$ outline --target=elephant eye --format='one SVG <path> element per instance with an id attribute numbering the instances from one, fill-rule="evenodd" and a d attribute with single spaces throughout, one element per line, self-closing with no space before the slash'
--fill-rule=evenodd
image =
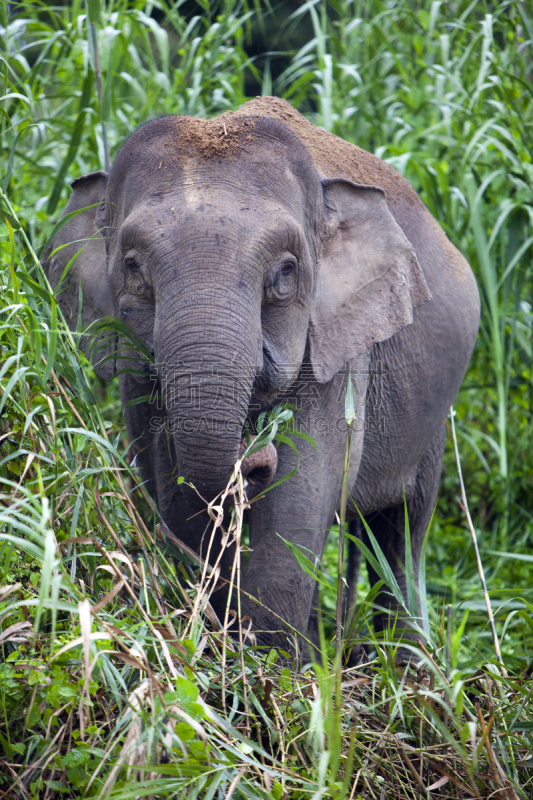
<path id="1" fill-rule="evenodd" d="M 297 265 L 296 261 L 291 259 L 284 262 L 277 271 L 274 278 L 274 286 L 277 292 L 285 296 L 292 292 L 297 274 Z"/>
<path id="2" fill-rule="evenodd" d="M 296 262 L 291 260 L 292 261 L 286 261 L 281 267 L 279 271 L 280 275 L 286 277 L 291 275 L 296 272 L 297 267 Z"/>
<path id="3" fill-rule="evenodd" d="M 124 265 L 127 270 L 131 271 L 138 270 L 139 268 L 138 264 L 135 262 L 134 258 L 130 257 L 126 257 L 124 260 Z"/>
<path id="4" fill-rule="evenodd" d="M 277 269 L 273 276 L 271 284 L 266 286 L 265 295 L 266 302 L 286 301 L 290 300 L 297 288 L 298 278 L 298 266 L 295 259 L 287 259 Z"/>

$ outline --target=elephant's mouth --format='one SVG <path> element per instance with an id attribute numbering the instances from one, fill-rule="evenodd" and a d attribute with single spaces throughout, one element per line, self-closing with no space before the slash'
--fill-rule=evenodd
<path id="1" fill-rule="evenodd" d="M 273 479 L 277 469 L 277 451 L 273 444 L 271 443 L 248 456 L 244 459 L 241 467 L 242 473 L 248 484 L 247 493 L 249 499 L 269 486 Z M 240 442 L 239 458 L 241 458 L 248 446 L 245 436 Z M 253 443 L 255 437 L 252 436 L 251 443 Z"/>

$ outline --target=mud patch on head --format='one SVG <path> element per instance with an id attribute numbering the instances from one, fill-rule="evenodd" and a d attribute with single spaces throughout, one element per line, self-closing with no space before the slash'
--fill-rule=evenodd
<path id="1" fill-rule="evenodd" d="M 165 142 L 165 146 L 172 149 L 176 156 L 200 158 L 207 160 L 232 159 L 249 144 L 254 141 L 253 131 L 255 124 L 255 120 L 238 116 L 232 112 L 227 112 L 213 119 L 204 119 L 189 117 L 177 117 L 173 119 L 172 130 Z"/>
<path id="2" fill-rule="evenodd" d="M 400 205 L 422 206 L 422 202 L 408 181 L 389 165 L 372 154 L 314 125 L 293 108 L 287 101 L 280 98 L 262 96 L 248 101 L 234 114 L 255 115 L 276 120 L 285 126 L 294 133 L 310 154 L 317 169 L 326 177 L 346 178 L 360 184 L 377 186 L 383 189 L 389 203 Z"/>

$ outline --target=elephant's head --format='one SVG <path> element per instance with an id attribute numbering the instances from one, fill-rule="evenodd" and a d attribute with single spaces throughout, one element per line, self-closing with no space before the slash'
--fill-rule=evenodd
<path id="1" fill-rule="evenodd" d="M 69 241 L 90 240 L 73 264 L 58 300 L 70 319 L 76 321 L 80 280 L 83 294 L 83 323 L 110 313 L 129 324 L 154 354 L 180 472 L 208 500 L 225 487 L 237 459 L 246 418 L 260 409 L 271 407 L 284 389 L 296 380 L 304 360 L 311 363 L 316 381 L 327 382 L 348 361 L 412 321 L 412 308 L 429 297 L 414 251 L 390 213 L 382 190 L 341 179 L 326 179 L 317 171 L 305 146 L 290 130 L 275 120 L 226 114 L 210 121 L 174 116 L 154 120 L 139 128 L 124 144 L 109 176 L 97 172 L 73 182 L 73 194 L 66 210 L 86 208 L 63 228 L 53 247 Z M 56 284 L 68 260 L 82 245 L 76 244 L 55 252 L 47 267 L 52 282 Z"/>

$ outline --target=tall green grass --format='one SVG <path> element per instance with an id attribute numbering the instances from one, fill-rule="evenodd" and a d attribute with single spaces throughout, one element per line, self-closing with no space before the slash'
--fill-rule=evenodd
<path id="1" fill-rule="evenodd" d="M 96 28 L 102 92 L 99 101 L 97 61 L 85 4 L 0 3 L 0 145 L 2 149 L 0 374 L 0 789 L 12 798 L 143 797 L 405 798 L 418 796 L 527 798 L 531 791 L 532 533 L 529 447 L 533 404 L 531 369 L 532 139 L 532 21 L 525 3 L 465 3 L 310 2 L 292 5 L 292 20 L 266 3 L 111 2 L 90 5 Z M 393 639 L 376 640 L 371 625 L 375 593 L 362 583 L 353 640 L 366 642 L 374 662 L 343 672 L 339 686 L 333 642 L 335 597 L 334 536 L 321 572 L 322 646 L 314 667 L 301 674 L 287 668 L 282 655 L 258 653 L 242 631 L 243 648 L 221 633 L 205 600 L 197 561 L 164 536 L 130 469 L 116 387 L 101 385 L 65 325 L 37 261 L 67 196 L 71 178 L 105 166 L 104 127 L 112 156 L 122 139 L 145 118 L 166 112 L 211 116 L 245 101 L 250 86 L 283 96 L 320 125 L 385 158 L 411 180 L 434 215 L 474 266 L 482 294 L 482 327 L 473 362 L 457 404 L 457 425 L 465 479 L 509 678 L 497 666 L 469 536 L 456 496 L 459 492 L 451 447 L 447 450 L 442 492 L 432 525 L 427 566 L 429 618 L 426 652 L 416 648 L 417 667 L 396 668 Z M 266 60 L 246 52 L 258 29 L 270 30 L 282 21 Z M 302 27 L 313 34 L 303 48 L 292 48 Z"/>

